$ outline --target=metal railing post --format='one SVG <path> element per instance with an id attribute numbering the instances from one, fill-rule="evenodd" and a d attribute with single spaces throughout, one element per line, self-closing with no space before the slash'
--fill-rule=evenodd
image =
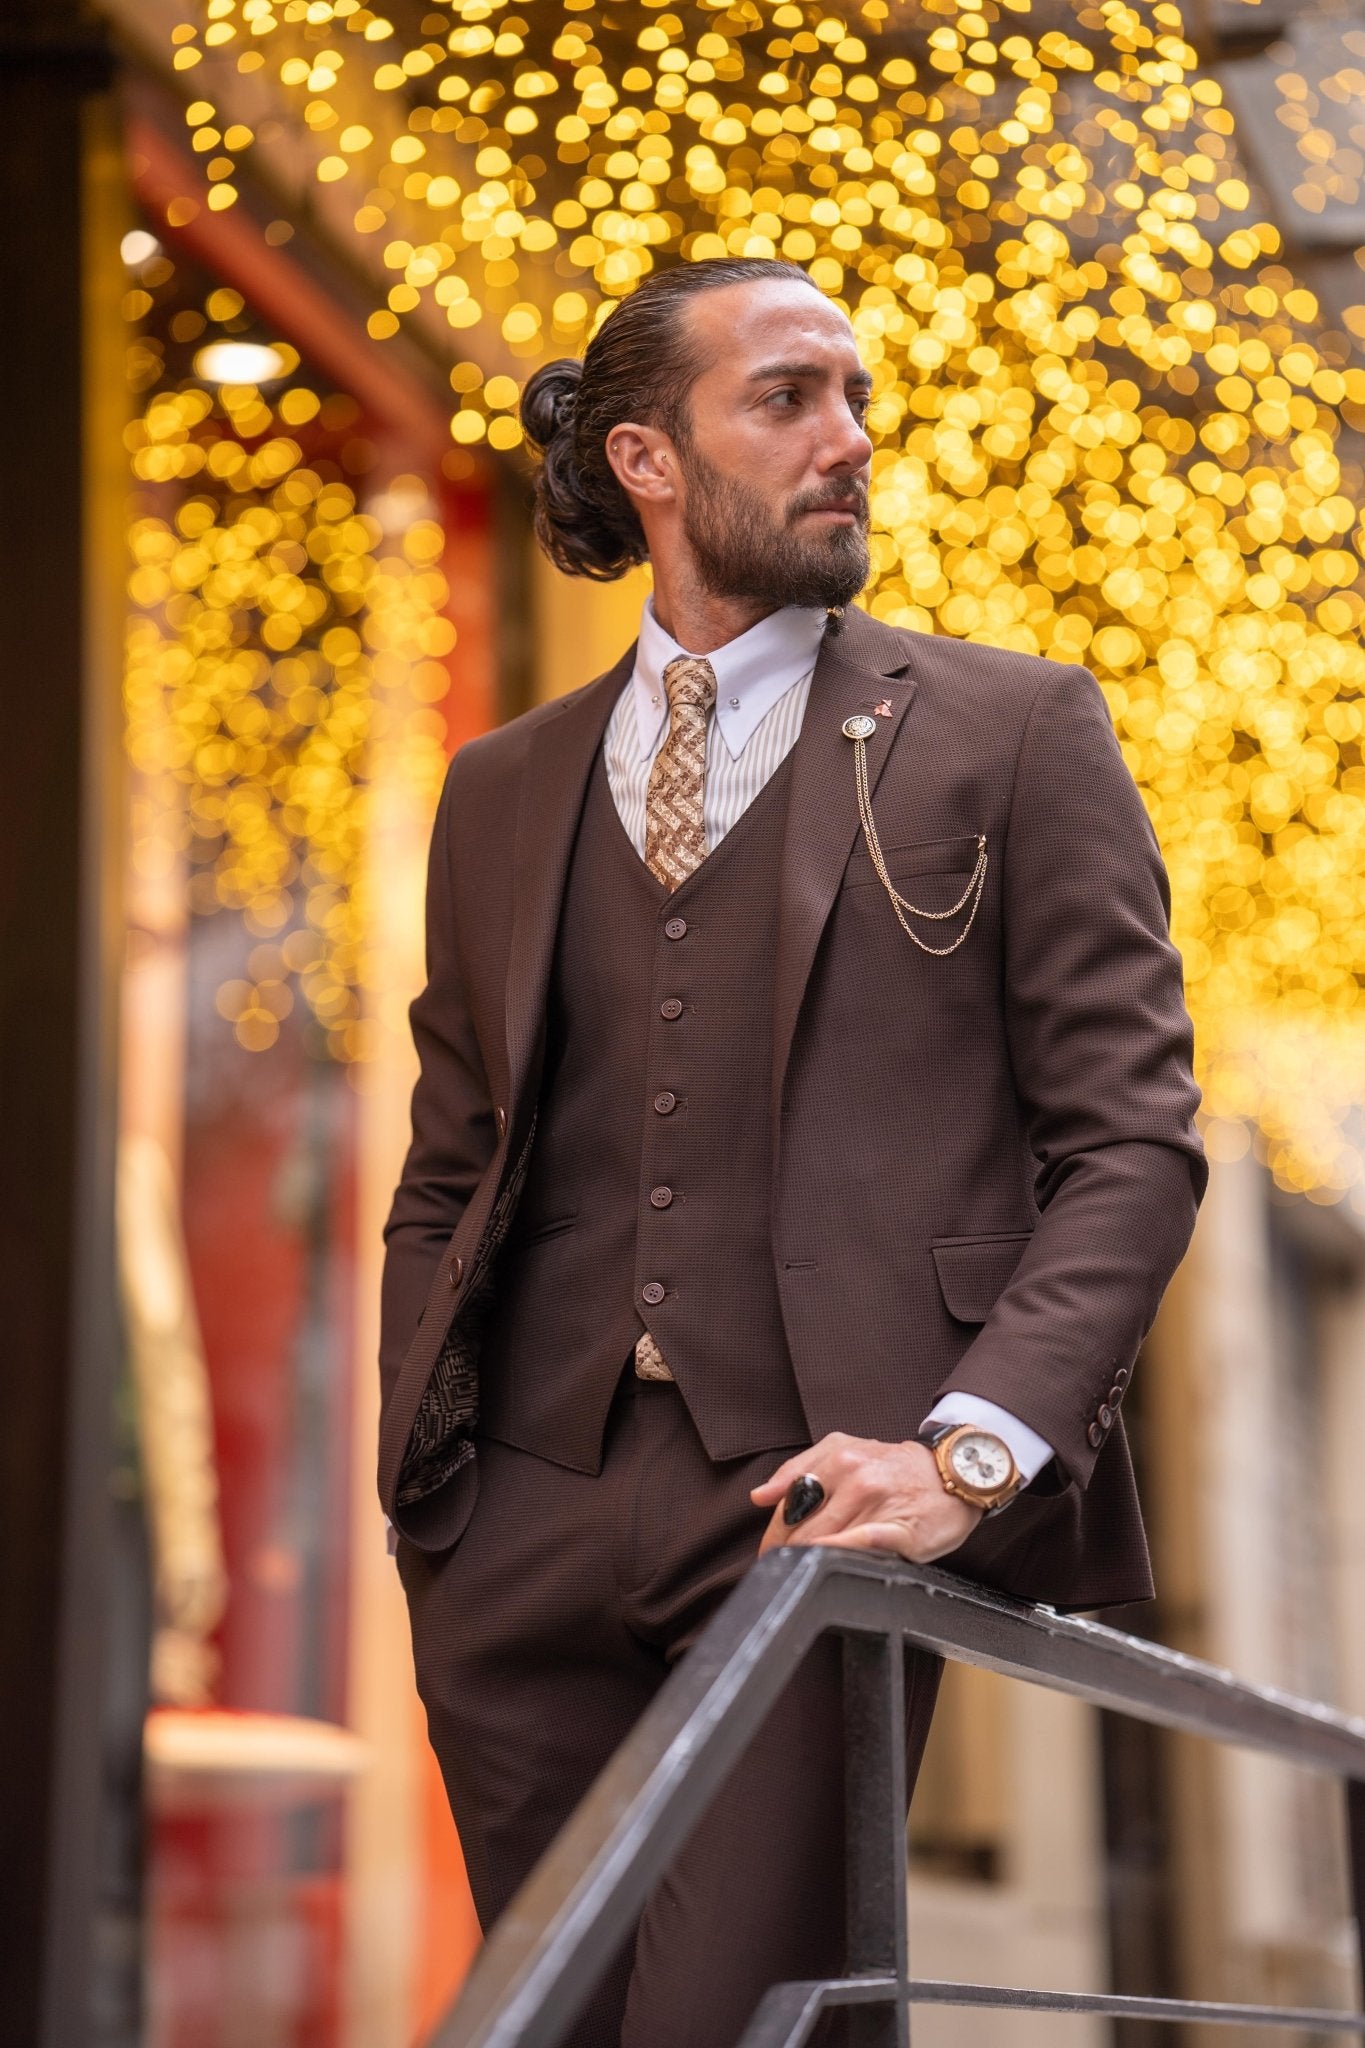
<path id="1" fill-rule="evenodd" d="M 1359 2008 L 1365 2011 L 1365 1779 L 1347 1778 L 1343 1785 L 1346 1807 L 1347 1845 L 1351 1900 L 1355 1921 L 1357 1958 L 1358 1962 L 1357 1991 Z"/>
<path id="2" fill-rule="evenodd" d="M 904 1650 L 899 1631 L 874 1636 L 848 1631 L 843 1640 L 845 1743 L 847 1975 L 895 1978 L 896 2002 L 851 2008 L 848 2021 L 850 2048 L 909 2048 L 909 2012 L 903 1993 L 908 1971 L 906 1876 L 906 1792 Z"/>

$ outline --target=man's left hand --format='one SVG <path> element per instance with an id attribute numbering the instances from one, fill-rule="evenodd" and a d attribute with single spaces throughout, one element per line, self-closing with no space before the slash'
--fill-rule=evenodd
<path id="1" fill-rule="evenodd" d="M 931 1450 L 919 1442 L 887 1443 L 834 1432 L 782 1464 L 763 1484 L 750 1490 L 755 1506 L 775 1508 L 759 1548 L 759 1554 L 783 1544 L 825 1544 L 835 1547 L 888 1550 L 917 1563 L 929 1563 L 956 1549 L 981 1519 L 983 1510 L 946 1492 Z M 814 1475 L 824 1487 L 825 1497 L 819 1508 L 791 1528 L 783 1521 L 782 1502 L 789 1485 L 804 1473 Z"/>

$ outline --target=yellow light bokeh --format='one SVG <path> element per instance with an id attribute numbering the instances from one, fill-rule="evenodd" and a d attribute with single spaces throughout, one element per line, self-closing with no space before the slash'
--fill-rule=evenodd
<path id="1" fill-rule="evenodd" d="M 448 594 L 439 563 L 445 537 L 432 520 L 418 520 L 390 539 L 345 483 L 321 478 L 277 425 L 318 411 L 316 395 L 296 385 L 279 397 L 276 417 L 255 392 L 188 388 L 157 392 L 127 434 L 137 478 L 187 487 L 172 516 L 147 512 L 131 524 L 130 615 L 125 663 L 126 744 L 138 779 L 132 859 L 160 863 L 174 840 L 188 860 L 190 907 L 203 915 L 230 908 L 257 939 L 274 943 L 268 963 L 252 955 L 254 981 L 224 983 L 217 1005 L 247 1050 L 269 1049 L 299 987 L 332 1057 L 350 1063 L 368 1052 L 367 771 L 373 745 L 384 742 L 418 805 L 433 809 L 445 766 L 443 700 L 454 633 L 443 613 Z"/>
<path id="2" fill-rule="evenodd" d="M 587 0 L 466 0 L 422 19 L 419 41 L 358 0 L 214 0 L 214 62 L 267 67 L 310 137 L 321 176 L 342 182 L 332 135 L 353 136 L 357 234 L 383 234 L 392 287 L 369 321 L 377 345 L 413 318 L 453 327 L 454 440 L 513 445 L 506 380 L 583 344 L 615 302 L 658 262 L 731 254 L 793 257 L 850 313 L 875 380 L 871 610 L 891 622 L 1088 663 L 1100 679 L 1168 861 L 1208 1110 L 1220 1130 L 1253 1120 L 1279 1183 L 1327 1197 L 1365 1186 L 1356 1118 L 1365 1088 L 1365 772 L 1359 471 L 1342 467 L 1341 422 L 1365 427 L 1365 372 L 1281 257 L 1279 230 L 1259 212 L 1218 80 L 1202 69 L 1174 4 L 1082 3 L 1068 32 L 1035 24 L 1026 0 L 970 8 L 936 0 L 911 11 L 877 0 L 834 14 L 808 4 L 637 5 L 607 16 Z M 1323 149 L 1320 102 L 1287 72 L 1282 121 L 1299 139 L 1307 205 L 1349 193 L 1353 164 Z M 177 31 L 181 59 L 210 41 Z M 1365 309 L 1349 308 L 1344 325 L 1365 336 Z"/>

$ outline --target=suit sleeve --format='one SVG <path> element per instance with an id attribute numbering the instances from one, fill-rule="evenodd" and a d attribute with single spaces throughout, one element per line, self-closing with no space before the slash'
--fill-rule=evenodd
<path id="1" fill-rule="evenodd" d="M 439 1261 L 496 1149 L 493 1103 L 465 993 L 451 879 L 452 816 L 459 802 L 459 756 L 448 773 L 435 818 L 429 859 L 426 905 L 426 985 L 409 1009 L 419 1068 L 411 1109 L 412 1137 L 384 1231 L 386 1249 L 382 1281 L 380 1348 L 381 1402 L 386 1402 L 422 1315 Z"/>
<path id="2" fill-rule="evenodd" d="M 1034 1160 L 1039 1218 L 1029 1248 L 980 1332 L 938 1394 L 973 1393 L 1009 1409 L 1050 1444 L 1068 1479 L 1085 1486 L 1109 1427 L 1099 1418 L 1122 1367 L 1125 1387 L 1137 1352 L 1190 1236 L 1208 1172 L 1193 1117 L 1200 1096 L 1192 1075 L 1192 1028 L 1184 1003 L 1180 957 L 1169 939 L 1169 890 L 1154 831 L 1121 755 L 1100 688 L 1083 668 L 1058 668 L 1036 697 L 1021 745 L 1003 854 L 1004 1000 L 1010 1054 Z"/>

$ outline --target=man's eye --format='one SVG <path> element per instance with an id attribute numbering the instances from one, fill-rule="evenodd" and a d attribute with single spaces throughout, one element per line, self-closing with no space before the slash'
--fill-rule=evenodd
<path id="1" fill-rule="evenodd" d="M 771 393 L 767 403 L 780 409 L 793 409 L 799 402 L 799 395 L 794 387 Z"/>

